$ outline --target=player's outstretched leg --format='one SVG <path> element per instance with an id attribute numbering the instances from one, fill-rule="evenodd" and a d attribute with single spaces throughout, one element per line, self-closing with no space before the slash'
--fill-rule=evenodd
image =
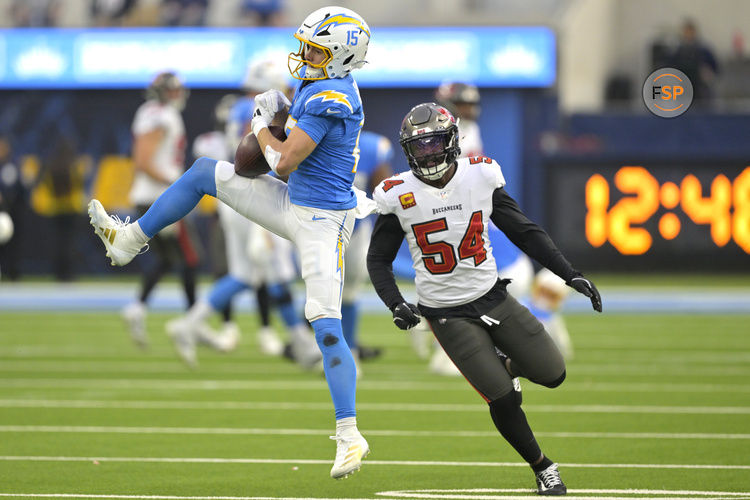
<path id="1" fill-rule="evenodd" d="M 100 237 L 106 248 L 106 255 L 111 259 L 112 265 L 123 266 L 129 263 L 147 245 L 147 241 L 165 227 L 179 220 L 190 212 L 205 194 L 216 197 L 215 168 L 217 161 L 202 157 L 195 161 L 191 168 L 164 192 L 138 221 L 130 223 L 128 218 L 123 222 L 116 215 L 110 216 L 97 199 L 89 201 L 88 211 L 95 234 Z"/>
<path id="2" fill-rule="evenodd" d="M 333 318 L 323 318 L 312 321 L 315 336 L 323 356 L 324 370 L 336 412 L 336 435 L 331 438 L 337 441 L 337 451 L 334 463 L 330 473 L 331 477 L 337 479 L 343 479 L 360 469 L 362 460 L 369 454 L 369 445 L 357 428 L 355 406 L 356 372 L 353 357 L 344 339 L 340 320 Z"/>
<path id="3" fill-rule="evenodd" d="M 106 251 L 106 256 L 110 258 L 113 266 L 123 266 L 130 262 L 147 244 L 148 238 L 137 223 L 129 223 L 129 217 L 124 221 L 120 220 L 118 216 L 108 214 L 98 200 L 94 199 L 88 203 L 88 214 L 95 233 L 104 243 Z"/>
<path id="4" fill-rule="evenodd" d="M 529 425 L 525 415 L 520 405 L 520 398 L 514 390 L 488 403 L 493 422 L 500 433 L 519 454 L 522 458 L 528 462 L 534 473 L 538 489 L 537 493 L 541 495 L 565 495 L 567 490 L 565 485 L 562 481 L 556 464 L 543 454 Z"/>

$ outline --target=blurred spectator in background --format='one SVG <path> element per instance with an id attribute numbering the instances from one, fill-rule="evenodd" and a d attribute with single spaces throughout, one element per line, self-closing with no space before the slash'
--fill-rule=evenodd
<path id="1" fill-rule="evenodd" d="M 732 53 L 729 59 L 723 64 L 721 76 L 718 85 L 718 93 L 721 98 L 731 100 L 741 99 L 746 101 L 750 99 L 750 60 L 745 53 L 744 38 L 740 30 L 736 30 L 732 37 Z M 743 107 L 747 107 L 750 103 L 745 102 Z"/>
<path id="2" fill-rule="evenodd" d="M 58 25 L 59 15 L 62 1 L 58 0 L 14 0 L 11 6 L 10 11 L 14 27 L 53 27 Z"/>
<path id="3" fill-rule="evenodd" d="M 240 18 L 242 24 L 254 26 L 281 26 L 283 23 L 283 16 L 284 4 L 283 0 L 241 0 L 240 9 Z"/>
<path id="4" fill-rule="evenodd" d="M 693 21 L 688 19 L 683 24 L 681 28 L 680 42 L 670 59 L 670 65 L 682 71 L 691 81 L 694 92 L 694 99 L 699 100 L 713 97 L 716 77 L 719 71 L 718 63 L 711 49 L 699 38 L 697 26 Z"/>
<path id="5" fill-rule="evenodd" d="M 179 78 L 172 72 L 163 72 L 156 76 L 146 92 L 147 101 L 137 109 L 132 128 L 134 138 L 133 155 L 135 178 L 130 193 L 130 200 L 135 205 L 138 218 L 145 213 L 162 192 L 184 172 L 184 158 L 186 141 L 184 124 L 181 114 L 186 102 L 188 93 Z M 154 265 L 144 270 L 140 292 L 137 300 L 123 309 L 122 314 L 129 328 L 132 339 L 141 347 L 147 346 L 148 340 L 146 329 L 146 303 L 152 291 L 166 271 L 177 265 L 181 271 L 180 276 L 188 307 L 194 304 L 196 296 L 196 269 L 199 260 L 194 233 L 190 220 L 186 218 L 165 228 L 152 239 L 150 244 L 157 261 Z"/>
<path id="6" fill-rule="evenodd" d="M 23 182 L 20 168 L 14 160 L 10 141 L 5 137 L 0 137 L 0 211 L 8 213 L 15 226 L 13 237 L 3 245 L 0 245 L 0 267 L 3 273 L 3 279 L 15 281 L 20 278 L 19 260 L 20 243 L 23 225 L 20 223 L 22 214 L 28 210 L 28 191 Z"/>
<path id="7" fill-rule="evenodd" d="M 206 13 L 208 5 L 208 0 L 163 0 L 161 7 L 161 24 L 167 26 L 201 26 L 205 25 Z"/>
<path id="8" fill-rule="evenodd" d="M 133 10 L 139 0 L 92 0 L 90 8 L 93 26 L 118 26 L 123 24 Z"/>
<path id="9" fill-rule="evenodd" d="M 79 162 L 75 144 L 70 138 L 62 136 L 57 139 L 51 154 L 46 157 L 42 163 L 37 182 L 43 185 L 51 196 L 51 201 L 47 215 L 52 219 L 54 228 L 53 235 L 53 241 L 49 242 L 54 250 L 53 270 L 55 278 L 59 281 L 71 281 L 74 276 L 75 251 L 74 246 L 75 237 L 78 232 L 78 225 L 83 211 L 85 170 Z"/>

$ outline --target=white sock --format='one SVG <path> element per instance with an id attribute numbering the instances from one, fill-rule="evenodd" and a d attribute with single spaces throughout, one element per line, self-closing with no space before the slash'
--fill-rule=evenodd
<path id="1" fill-rule="evenodd" d="M 148 241 L 150 239 L 146 236 L 137 220 L 130 225 L 133 230 L 133 234 L 138 242 L 145 245 Z"/>
<path id="2" fill-rule="evenodd" d="M 199 300 L 191 307 L 187 314 L 188 317 L 191 322 L 203 322 L 207 320 L 214 312 L 213 308 L 207 301 L 203 300 Z"/>
<path id="3" fill-rule="evenodd" d="M 354 434 L 358 432 L 356 421 L 356 417 L 348 417 L 336 420 L 336 435 L 349 435 Z"/>

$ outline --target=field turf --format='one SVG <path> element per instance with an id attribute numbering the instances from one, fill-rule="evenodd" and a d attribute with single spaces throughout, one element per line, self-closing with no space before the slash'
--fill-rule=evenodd
<path id="1" fill-rule="evenodd" d="M 388 316 L 368 315 L 362 319 L 363 343 L 385 348 L 383 357 L 363 364 L 364 374 L 358 386 L 358 422 L 373 451 L 360 472 L 341 482 L 328 477 L 335 450 L 332 407 L 324 378 L 284 360 L 260 356 L 251 331 L 257 320 L 247 314 L 240 317 L 245 333 L 238 351 L 225 355 L 201 350 L 199 370 L 190 371 L 178 362 L 162 329 L 168 314 L 153 314 L 148 318 L 152 348 L 145 353 L 134 348 L 116 313 L 1 312 L 0 317 L 0 498 L 345 498 L 368 499 L 423 498 L 495 499 L 534 495 L 533 474 L 494 429 L 485 403 L 464 380 L 429 375 L 426 361 L 417 359 L 405 334 L 393 327 Z M 571 498 L 750 498 L 750 315 L 652 315 L 582 314 L 566 316 L 576 350 L 564 385 L 552 390 L 523 383 L 524 409 L 544 451 L 559 464 Z"/>

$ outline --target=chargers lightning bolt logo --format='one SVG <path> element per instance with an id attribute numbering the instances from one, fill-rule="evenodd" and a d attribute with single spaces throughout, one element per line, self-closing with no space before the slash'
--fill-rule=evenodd
<path id="1" fill-rule="evenodd" d="M 360 20 L 356 18 L 342 14 L 338 14 L 329 17 L 320 23 L 316 29 L 315 34 L 319 33 L 321 31 L 326 27 L 333 25 L 348 24 L 352 24 L 354 25 L 367 34 L 368 38 L 370 36 L 370 32 L 363 25 Z"/>
<path id="2" fill-rule="evenodd" d="M 310 101 L 321 98 L 322 102 L 331 101 L 343 104 L 349 108 L 350 112 L 353 112 L 353 107 L 349 102 L 346 95 L 341 92 L 330 90 L 319 92 L 310 97 L 305 103 L 306 106 Z"/>

